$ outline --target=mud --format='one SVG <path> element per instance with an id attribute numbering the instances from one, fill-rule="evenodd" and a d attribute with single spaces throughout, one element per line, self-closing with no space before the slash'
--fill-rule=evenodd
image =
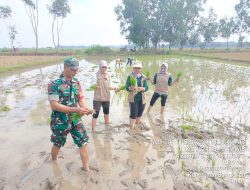
<path id="1" fill-rule="evenodd" d="M 54 189 L 167 189 L 183 190 L 188 189 L 198 190 L 203 189 L 248 189 L 250 185 L 249 163 L 250 159 L 250 142 L 249 138 L 250 120 L 250 67 L 195 59 L 168 59 L 170 71 L 174 77 L 178 71 L 182 71 L 184 75 L 178 84 L 170 88 L 165 114 L 160 114 L 160 100 L 156 103 L 150 114 L 144 113 L 141 123 L 133 130 L 129 129 L 128 121 L 129 111 L 126 92 L 112 93 L 111 104 L 111 124 L 106 126 L 103 122 L 103 113 L 99 116 L 96 132 L 92 134 L 90 125 L 91 117 L 84 117 L 83 121 L 88 131 L 90 138 L 89 147 L 91 175 L 82 169 L 79 152 L 69 135 L 65 147 L 61 149 L 57 161 L 52 161 L 50 155 L 51 144 L 49 139 L 51 132 L 48 124 L 50 113 L 50 109 L 46 93 L 47 83 L 58 76 L 62 72 L 63 65 L 55 65 L 5 77 L 0 79 L 0 107 L 8 106 L 10 111 L 0 111 L 0 152 L 0 189 L 39 189 L 43 190 Z M 81 60 L 78 77 L 86 90 L 93 82 L 93 78 L 98 68 L 96 64 Z M 109 71 L 112 76 L 112 86 L 125 83 L 127 75 L 131 72 L 131 68 L 125 66 L 115 67 L 115 60 L 110 63 Z M 158 66 L 162 60 L 154 59 L 145 61 L 144 66 L 153 73 L 157 72 Z M 93 92 L 84 91 L 88 107 L 92 107 Z M 149 102 L 154 89 L 150 83 L 147 101 Z"/>

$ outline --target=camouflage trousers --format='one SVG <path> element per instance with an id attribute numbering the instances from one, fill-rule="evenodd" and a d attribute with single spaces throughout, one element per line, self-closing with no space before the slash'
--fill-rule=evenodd
<path id="1" fill-rule="evenodd" d="M 81 120 L 77 121 L 78 122 L 73 122 L 70 120 L 64 123 L 56 122 L 58 121 L 57 118 L 52 118 L 50 125 L 52 130 L 51 141 L 54 145 L 60 148 L 60 147 L 64 146 L 65 143 L 67 138 L 67 135 L 70 133 L 72 137 L 74 142 L 78 147 L 82 147 L 84 145 L 88 143 L 88 139 L 89 139 L 87 132 Z"/>

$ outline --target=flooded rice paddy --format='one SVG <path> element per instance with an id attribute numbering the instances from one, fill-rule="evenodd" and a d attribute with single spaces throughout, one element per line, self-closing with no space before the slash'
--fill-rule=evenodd
<path id="1" fill-rule="evenodd" d="M 59 76 L 63 68 L 62 64 L 37 69 L 0 78 L 0 109 L 0 189 L 126 189 L 174 189 L 178 190 L 193 189 L 250 189 L 250 85 L 250 67 L 246 65 L 232 64 L 198 59 L 184 58 L 167 58 L 170 72 L 175 79 L 177 72 L 181 71 L 183 75 L 178 83 L 170 88 L 165 114 L 160 114 L 160 100 L 155 105 L 150 114 L 144 113 L 141 124 L 131 131 L 128 126 L 129 116 L 129 110 L 126 91 L 111 94 L 111 125 L 105 126 L 103 122 L 103 114 L 99 115 L 96 133 L 92 133 L 90 125 L 91 116 L 84 117 L 83 121 L 89 133 L 90 141 L 89 146 L 90 164 L 94 174 L 90 175 L 81 170 L 81 165 L 79 153 L 70 136 L 68 136 L 66 146 L 60 150 L 58 161 L 53 163 L 50 159 L 50 128 L 48 123 L 51 112 L 47 98 L 47 83 Z M 86 90 L 92 85 L 98 68 L 96 63 L 90 61 L 82 60 L 80 64 L 80 70 L 77 76 Z M 131 72 L 131 68 L 124 65 L 115 67 L 115 60 L 109 64 L 109 72 L 112 77 L 112 86 L 118 86 L 126 82 L 127 75 Z M 149 70 L 152 75 L 158 71 L 159 66 L 163 59 L 157 58 L 143 60 L 144 70 Z M 88 107 L 92 107 L 93 91 L 84 91 Z M 149 102 L 155 87 L 150 83 L 146 101 Z M 3 109 L 10 108 L 9 112 Z"/>

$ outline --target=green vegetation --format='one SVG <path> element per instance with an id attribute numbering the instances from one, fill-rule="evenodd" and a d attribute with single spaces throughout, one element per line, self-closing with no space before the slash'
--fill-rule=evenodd
<path id="1" fill-rule="evenodd" d="M 178 139 L 178 157 L 179 161 L 181 157 L 181 152 L 180 143 Z"/>
<path id="2" fill-rule="evenodd" d="M 96 54 L 108 54 L 113 53 L 113 51 L 110 47 L 97 45 L 96 46 L 92 46 L 92 47 L 86 49 L 85 52 L 87 55 Z"/>
<path id="3" fill-rule="evenodd" d="M 119 92 L 126 89 L 126 85 L 122 85 L 119 87 L 118 88 L 116 92 Z"/>
<path id="4" fill-rule="evenodd" d="M 48 117 L 47 122 L 48 125 L 50 125 L 51 121 L 51 117 Z"/>
<path id="5" fill-rule="evenodd" d="M 211 161 L 211 164 L 214 169 L 216 162 L 211 155 L 208 155 L 208 160 Z"/>
<path id="6" fill-rule="evenodd" d="M 191 131 L 193 128 L 192 126 L 188 125 L 181 125 L 180 128 L 185 132 Z"/>
<path id="7" fill-rule="evenodd" d="M 195 137 L 199 139 L 203 139 L 203 138 L 198 128 L 195 128 Z"/>
<path id="8" fill-rule="evenodd" d="M 146 70 L 144 70 L 143 73 L 144 76 L 145 74 L 146 78 L 149 78 L 151 75 L 150 71 Z"/>
<path id="9" fill-rule="evenodd" d="M 85 90 L 88 91 L 94 91 L 96 89 L 97 85 L 95 84 L 93 85 L 92 85 L 87 89 Z"/>
<path id="10" fill-rule="evenodd" d="M 181 167 L 183 172 L 183 176 L 187 177 L 185 176 L 187 176 L 186 165 L 185 161 L 182 160 L 181 163 Z"/>
<path id="11" fill-rule="evenodd" d="M 115 7 L 115 12 L 117 16 L 117 19 L 120 23 L 120 27 L 121 33 L 125 35 L 129 42 L 131 42 L 137 47 L 144 49 L 154 48 L 157 49 L 162 42 L 168 44 L 169 51 L 174 46 L 183 50 L 184 46 L 188 45 L 191 49 L 195 46 L 204 49 L 216 39 L 220 36 L 228 41 L 233 34 L 238 34 L 238 47 L 242 48 L 244 43 L 247 39 L 247 35 L 250 27 L 249 18 L 250 14 L 249 11 L 250 5 L 248 0 L 241 0 L 234 6 L 235 12 L 230 19 L 225 17 L 219 21 L 217 16 L 211 7 L 204 15 L 204 7 L 207 1 L 199 0 L 192 1 L 188 0 L 181 0 L 183 1 L 175 0 L 150 0 L 146 1 L 130 0 L 126 0 Z M 177 11 L 180 14 L 176 14 Z M 170 32 L 174 30 L 176 32 Z M 228 42 L 227 44 L 227 50 L 228 48 Z"/>
<path id="12" fill-rule="evenodd" d="M 58 51 L 60 42 L 60 34 L 62 27 L 64 19 L 69 13 L 71 13 L 70 7 L 67 0 L 53 0 L 51 3 L 51 5 L 47 5 L 47 8 L 49 12 L 52 16 L 53 19 L 52 24 L 52 35 L 54 47 L 56 48 L 56 51 Z M 56 31 L 56 32 L 53 31 L 57 30 Z M 60 27 L 60 31 L 59 29 Z"/>
<path id="13" fill-rule="evenodd" d="M 182 72 L 178 72 L 177 75 L 178 79 L 179 78 L 184 75 L 183 74 Z"/>
<path id="14" fill-rule="evenodd" d="M 33 85 L 29 83 L 28 83 L 24 85 L 26 86 L 24 87 L 28 87 Z"/>
<path id="15" fill-rule="evenodd" d="M 4 105 L 6 106 L 1 107 L 1 110 L 6 112 L 11 110 L 8 106 Z"/>
<path id="16" fill-rule="evenodd" d="M 81 119 L 81 116 L 80 115 L 76 113 L 72 113 L 71 115 L 71 119 L 73 122 L 74 123 L 75 123 Z"/>
<path id="17" fill-rule="evenodd" d="M 132 76 L 130 76 L 130 82 L 131 86 L 136 86 L 137 82 L 136 79 Z"/>

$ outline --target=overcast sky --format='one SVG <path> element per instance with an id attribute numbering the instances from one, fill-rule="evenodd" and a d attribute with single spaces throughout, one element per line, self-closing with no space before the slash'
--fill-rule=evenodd
<path id="1" fill-rule="evenodd" d="M 116 21 L 116 16 L 114 12 L 114 7 L 122 0 L 69 0 L 72 13 L 67 16 L 65 20 L 61 35 L 61 45 L 91 45 L 95 44 L 106 45 L 119 45 L 127 43 L 124 36 L 120 36 L 119 22 Z M 9 5 L 13 11 L 13 16 L 12 21 L 16 26 L 18 33 L 16 42 L 16 46 L 23 47 L 35 47 L 35 38 L 23 4 L 21 0 L 0 0 L 0 5 L 4 6 Z M 52 46 L 51 28 L 52 18 L 48 13 L 46 5 L 50 4 L 50 0 L 39 0 L 39 47 L 45 47 Z M 206 10 L 207 9 L 212 6 L 220 19 L 226 15 L 230 17 L 234 15 L 234 5 L 240 1 L 238 0 L 207 0 Z M 0 21 L 0 47 L 9 47 L 10 44 L 6 27 L 2 19 Z M 236 36 L 230 39 L 232 40 L 236 40 Z"/>

